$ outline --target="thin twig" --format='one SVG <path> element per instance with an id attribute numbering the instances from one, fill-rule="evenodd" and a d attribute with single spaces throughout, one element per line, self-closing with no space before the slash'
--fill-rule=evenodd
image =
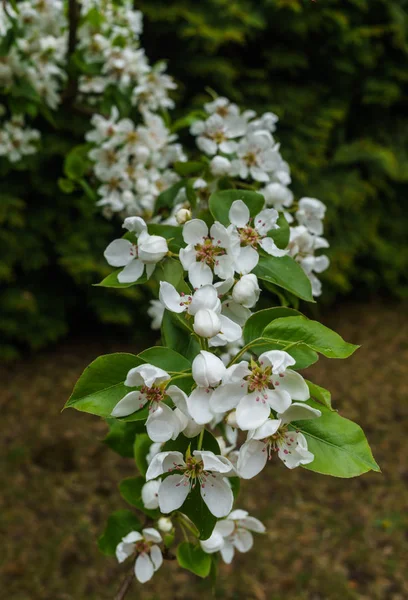
<path id="1" fill-rule="evenodd" d="M 134 565 L 132 565 L 131 570 L 127 575 L 123 581 L 119 590 L 114 599 L 115 600 L 123 600 L 125 597 L 130 588 L 134 578 Z"/>

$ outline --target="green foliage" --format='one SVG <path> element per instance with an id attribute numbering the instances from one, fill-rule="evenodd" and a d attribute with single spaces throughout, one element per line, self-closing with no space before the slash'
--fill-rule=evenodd
<path id="1" fill-rule="evenodd" d="M 188 542 L 182 542 L 177 549 L 177 559 L 180 566 L 203 578 L 207 577 L 209 575 L 211 567 L 211 556 L 203 551 L 200 546 L 192 544 Z"/>
<path id="2" fill-rule="evenodd" d="M 141 529 L 141 524 L 139 519 L 132 511 L 126 510 L 118 510 L 109 517 L 105 531 L 99 538 L 98 543 L 99 548 L 102 553 L 109 556 L 114 556 L 118 544 L 122 539 L 125 536 L 132 531 L 139 530 Z"/>
<path id="3" fill-rule="evenodd" d="M 237 0 L 233 2 L 222 0 L 180 0 L 170 3 L 163 0 L 140 0 L 137 5 L 145 15 L 145 43 L 149 56 L 157 58 L 166 56 L 180 86 L 179 99 L 186 106 L 199 108 L 205 99 L 204 90 L 207 86 L 248 108 L 276 112 L 280 118 L 276 137 L 282 144 L 283 155 L 292 168 L 294 194 L 318 197 L 327 204 L 326 235 L 330 242 L 331 268 L 323 275 L 324 289 L 323 301 L 330 301 L 336 293 L 348 293 L 354 290 L 382 290 L 404 297 L 408 295 L 408 265 L 406 196 L 408 192 L 408 157 L 406 146 L 408 119 L 405 108 L 407 90 L 408 28 L 405 3 L 397 0 L 333 0 L 314 2 L 307 0 Z"/>

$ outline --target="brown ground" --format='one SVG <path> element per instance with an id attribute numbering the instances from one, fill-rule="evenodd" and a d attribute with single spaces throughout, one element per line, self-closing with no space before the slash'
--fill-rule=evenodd
<path id="1" fill-rule="evenodd" d="M 277 460 L 255 480 L 243 485 L 238 505 L 252 512 L 267 524 L 267 538 L 258 539 L 254 549 L 221 569 L 214 597 L 230 600 L 406 600 L 408 596 L 406 569 L 408 554 L 407 526 L 408 436 L 407 370 L 408 358 L 408 322 L 406 306 L 385 307 L 376 304 L 342 307 L 323 319 L 351 342 L 363 344 L 362 348 L 348 361 L 322 360 L 310 370 L 309 377 L 333 391 L 334 403 L 343 415 L 358 421 L 364 427 L 383 474 L 371 473 L 353 480 L 337 480 L 300 469 L 290 472 Z M 3 431 L 4 464 L 0 465 L 2 497 L 0 504 L 0 600 L 87 600 L 112 599 L 128 567 L 99 555 L 95 540 L 111 510 L 126 507 L 115 487 L 121 478 L 134 473 L 132 461 L 120 458 L 98 441 L 105 433 L 105 424 L 96 418 L 69 410 L 61 414 L 60 410 L 83 368 L 97 355 L 114 350 L 130 350 L 126 344 L 77 339 L 65 342 L 54 349 L 4 369 L 1 421 Z M 156 600 L 212 598 L 208 584 L 180 569 L 173 563 L 167 562 L 152 582 L 143 587 L 134 585 L 127 599 Z"/>

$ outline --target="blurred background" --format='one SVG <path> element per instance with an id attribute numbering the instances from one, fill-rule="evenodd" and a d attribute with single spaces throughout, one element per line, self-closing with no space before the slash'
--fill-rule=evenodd
<path id="1" fill-rule="evenodd" d="M 330 242 L 331 268 L 322 276 L 324 291 L 318 303 L 319 319 L 362 348 L 348 361 L 321 361 L 310 370 L 315 382 L 332 390 L 334 405 L 346 416 L 361 423 L 383 472 L 348 481 L 330 479 L 301 469 L 288 473 L 281 464 L 272 464 L 264 477 L 243 485 L 240 507 L 255 511 L 268 527 L 268 540 L 258 540 L 250 555 L 240 555 L 232 567 L 222 566 L 214 597 L 233 599 L 286 600 L 405 600 L 408 596 L 406 576 L 408 483 L 406 426 L 408 422 L 406 365 L 408 357 L 408 199 L 408 2 L 404 0 L 210 0 L 141 0 L 134 3 L 145 15 L 142 42 L 152 62 L 165 57 L 178 84 L 176 117 L 202 104 L 206 86 L 257 112 L 271 110 L 281 118 L 276 136 L 292 169 L 294 194 L 318 197 L 328 205 L 324 234 Z M 107 431 L 104 423 L 87 415 L 60 411 L 81 371 L 99 354 L 118 350 L 135 352 L 145 347 L 149 323 L 141 324 L 138 303 L 144 301 L 136 287 L 122 291 L 90 287 L 107 272 L 101 253 L 118 228 L 97 213 L 86 197 L 66 196 L 56 184 L 67 150 L 83 136 L 82 124 L 66 123 L 66 137 L 49 132 L 43 149 L 24 172 L 2 169 L 0 188 L 0 337 L 4 454 L 1 467 L 0 529 L 3 540 L 0 550 L 0 598 L 18 600 L 72 600 L 112 598 L 126 569 L 99 555 L 95 542 L 109 512 L 124 506 L 116 487 L 121 478 L 134 472 L 133 462 L 116 456 L 100 441 Z M 134 588 L 128 598 L 211 598 L 209 586 L 169 563 L 149 586 Z"/>

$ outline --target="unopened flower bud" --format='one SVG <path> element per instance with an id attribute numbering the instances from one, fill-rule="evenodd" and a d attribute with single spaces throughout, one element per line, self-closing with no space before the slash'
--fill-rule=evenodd
<path id="1" fill-rule="evenodd" d="M 202 350 L 194 359 L 192 365 L 192 373 L 194 380 L 198 386 L 205 387 L 214 387 L 220 382 L 225 373 L 226 369 L 220 358 L 210 352 Z"/>
<path id="2" fill-rule="evenodd" d="M 211 160 L 210 165 L 211 173 L 215 176 L 225 176 L 230 174 L 231 168 L 231 162 L 227 158 L 220 156 L 216 156 Z"/>
<path id="3" fill-rule="evenodd" d="M 182 225 L 188 221 L 192 219 L 192 215 L 191 211 L 185 208 L 180 208 L 182 209 L 178 210 L 175 216 L 176 220 L 178 224 Z"/>
<path id="4" fill-rule="evenodd" d="M 171 519 L 167 517 L 161 517 L 158 521 L 157 525 L 159 530 L 165 533 L 169 533 L 173 528 L 173 525 Z"/>
<path id="5" fill-rule="evenodd" d="M 193 328 L 196 334 L 202 337 L 207 338 L 211 338 L 218 334 L 221 330 L 221 322 L 217 314 L 213 310 L 207 309 L 200 309 L 195 315 Z"/>
<path id="6" fill-rule="evenodd" d="M 260 291 L 256 275 L 252 274 L 247 274 L 242 277 L 235 285 L 232 292 L 232 297 L 235 302 L 247 308 L 253 307 L 259 299 Z"/>

